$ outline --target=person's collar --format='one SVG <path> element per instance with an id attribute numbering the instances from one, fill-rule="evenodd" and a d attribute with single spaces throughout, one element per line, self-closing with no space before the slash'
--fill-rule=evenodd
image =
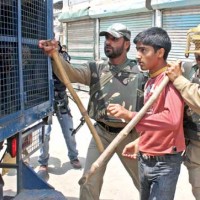
<path id="1" fill-rule="evenodd" d="M 114 64 L 109 61 L 108 62 L 108 63 L 110 66 L 111 67 L 124 65 L 124 64 L 130 59 L 126 58 L 123 63 L 118 64 Z"/>
<path id="2" fill-rule="evenodd" d="M 154 78 L 160 74 L 167 70 L 167 66 L 166 66 L 162 68 L 153 73 L 149 73 L 149 77 L 152 78 Z"/>

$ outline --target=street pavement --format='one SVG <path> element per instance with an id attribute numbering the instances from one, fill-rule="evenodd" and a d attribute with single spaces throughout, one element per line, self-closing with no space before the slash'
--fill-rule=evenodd
<path id="1" fill-rule="evenodd" d="M 49 172 L 50 177 L 48 183 L 51 185 L 57 190 L 63 193 L 63 195 L 67 197 L 68 200 L 78 200 L 79 194 L 79 187 L 78 182 L 81 177 L 83 173 L 83 169 L 77 170 L 73 169 L 69 161 L 67 154 L 67 150 L 63 136 L 58 122 L 56 117 L 53 117 L 52 134 L 51 132 L 50 149 Z M 135 188 L 128 174 L 124 168 L 120 161 L 115 154 L 109 162 L 104 178 L 104 183 L 103 185 L 100 200 L 139 200 L 139 196 L 138 192 Z M 192 196 L 191 187 L 188 181 L 188 174 L 187 170 L 183 164 L 178 182 L 175 196 L 175 200 L 194 200 L 194 197 Z M 91 136 L 88 129 L 85 123 L 81 128 L 76 134 L 77 148 L 79 152 L 79 159 L 84 167 L 87 150 Z M 8 174 L 4 176 L 5 184 L 4 188 L 5 194 L 14 194 L 16 191 L 16 187 L 13 180 L 15 178 L 15 173 L 11 170 Z M 70 100 L 70 107 L 72 111 L 73 119 L 74 123 L 74 127 L 77 127 L 80 122 L 81 115 L 75 103 Z M 39 152 L 38 151 L 32 155 L 30 161 L 31 166 L 37 171 L 38 169 L 38 165 L 37 160 Z M 88 94 L 84 92 L 78 92 L 78 94 L 86 109 L 87 108 Z"/>

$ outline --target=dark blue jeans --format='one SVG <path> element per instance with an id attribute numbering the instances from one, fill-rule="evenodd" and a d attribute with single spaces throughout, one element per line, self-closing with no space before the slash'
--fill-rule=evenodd
<path id="1" fill-rule="evenodd" d="M 75 135 L 72 136 L 71 134 L 73 129 L 73 123 L 72 118 L 68 113 L 59 115 L 56 113 L 57 118 L 59 122 L 67 147 L 68 151 L 68 156 L 70 160 L 74 160 L 78 158 L 78 151 L 76 148 L 76 144 Z M 50 138 L 51 126 L 49 125 L 45 125 L 45 134 L 44 143 L 43 145 L 40 149 L 40 153 L 38 161 L 40 165 L 48 165 L 49 155 L 49 142 Z M 41 134 L 40 138 L 42 136 Z"/>
<path id="2" fill-rule="evenodd" d="M 173 200 L 176 188 L 176 186 L 179 174 L 180 174 L 180 170 L 181 164 L 183 160 L 180 152 L 177 154 L 167 154 L 163 156 L 154 156 L 146 157 L 141 154 L 139 156 L 139 172 L 141 188 L 140 196 L 140 200 Z"/>

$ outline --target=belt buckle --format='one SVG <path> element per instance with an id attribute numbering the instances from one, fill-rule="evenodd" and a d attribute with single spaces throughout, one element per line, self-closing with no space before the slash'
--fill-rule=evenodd
<path id="1" fill-rule="evenodd" d="M 145 160 L 149 160 L 150 156 L 146 155 L 147 154 L 142 154 L 142 156 Z"/>

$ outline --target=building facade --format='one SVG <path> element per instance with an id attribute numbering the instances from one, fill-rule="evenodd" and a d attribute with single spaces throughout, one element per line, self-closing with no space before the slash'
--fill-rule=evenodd
<path id="1" fill-rule="evenodd" d="M 62 7 L 59 14 L 57 17 L 58 21 L 62 24 L 62 42 L 67 45 L 69 53 L 72 58 L 71 62 L 77 66 L 89 60 L 97 60 L 105 58 L 103 47 L 104 43 L 104 37 L 99 37 L 99 32 L 106 29 L 110 24 L 117 22 L 123 23 L 131 29 L 132 39 L 136 36 L 136 34 L 145 29 L 154 26 L 163 27 L 168 33 L 172 41 L 172 49 L 169 55 L 169 60 L 181 59 L 185 59 L 186 38 L 188 29 L 195 27 L 199 25 L 200 19 L 200 0 L 142 0 L 75 0 L 64 0 L 57 2 L 62 2 Z M 128 54 L 128 58 L 135 58 L 136 52 L 133 43 Z M 193 55 L 190 55 L 189 60 L 194 60 Z"/>

